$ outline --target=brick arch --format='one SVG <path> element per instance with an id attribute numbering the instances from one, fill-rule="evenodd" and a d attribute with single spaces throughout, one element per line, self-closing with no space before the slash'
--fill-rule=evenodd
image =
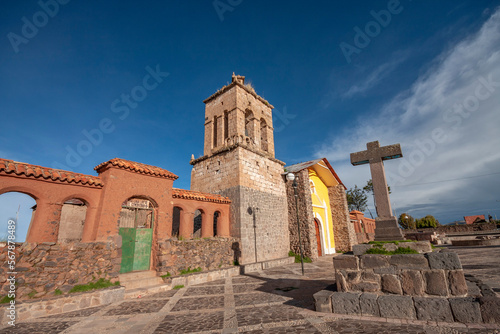
<path id="1" fill-rule="evenodd" d="M 155 208 L 158 208 L 159 206 L 157 201 L 153 198 L 151 196 L 139 194 L 135 194 L 137 195 L 127 196 L 126 196 L 124 200 L 120 203 L 123 203 L 129 200 L 134 199 L 142 199 L 147 200 L 151 202 Z"/>
<path id="2" fill-rule="evenodd" d="M 9 186 L 1 188 L 0 189 L 0 195 L 7 193 L 14 192 L 22 193 L 31 197 L 36 201 L 40 200 L 43 196 L 44 197 L 42 193 L 30 187 L 20 186 Z"/>
<path id="3" fill-rule="evenodd" d="M 192 225 L 193 223 L 193 232 L 192 234 L 194 238 L 198 231 L 199 229 L 199 237 L 204 237 L 204 233 L 202 232 L 206 229 L 207 223 L 207 211 L 202 207 L 204 206 L 198 206 L 193 212 Z M 199 211 L 200 213 L 200 217 L 201 221 L 199 222 L 196 221 L 196 212 Z M 199 223 L 200 225 L 198 230 L 197 228 L 197 224 Z"/>

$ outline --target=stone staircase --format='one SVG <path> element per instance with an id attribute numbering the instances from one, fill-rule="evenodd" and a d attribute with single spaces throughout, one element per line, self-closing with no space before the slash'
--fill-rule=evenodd
<path id="1" fill-rule="evenodd" d="M 138 296 L 142 295 L 146 293 L 157 292 L 163 291 L 171 289 L 170 284 L 165 284 L 162 278 L 157 275 L 156 271 L 142 271 L 138 272 L 132 272 L 119 275 L 120 285 L 125 287 L 125 298 L 134 298 Z"/>

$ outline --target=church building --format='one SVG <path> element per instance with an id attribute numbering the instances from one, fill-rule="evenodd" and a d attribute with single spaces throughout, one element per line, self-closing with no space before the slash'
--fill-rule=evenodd
<path id="1" fill-rule="evenodd" d="M 53 296 L 56 290 L 69 291 L 76 283 L 85 284 L 99 278 L 122 282 L 136 276 L 143 286 L 148 280 L 157 285 L 160 278 L 178 274 L 189 267 L 209 271 L 241 264 L 244 272 L 277 266 L 292 262 L 289 251 L 299 253 L 296 199 L 305 255 L 313 259 L 323 255 L 350 250 L 355 241 L 355 232 L 349 218 L 344 184 L 325 158 L 286 167 L 285 163 L 275 158 L 272 105 L 256 93 L 252 86 L 245 83 L 245 77 L 233 74 L 231 83 L 223 87 L 205 100 L 203 156 L 191 159 L 191 190 L 183 190 L 172 186 L 177 176 L 163 168 L 117 158 L 102 163 L 95 167 L 97 175 L 87 175 L 4 159 L 0 159 L 0 193 L 19 192 L 30 196 L 36 201 L 25 244 L 16 246 L 20 283 L 18 289 L 19 298 Z M 291 172 L 295 174 L 298 185 L 295 190 L 285 176 Z M 5 289 L 7 282 L 1 282 L 0 287 Z M 0 270 L 8 270 L 5 263 Z"/>
<path id="2" fill-rule="evenodd" d="M 285 167 L 287 173 L 294 173 L 297 179 L 298 210 L 304 255 L 313 259 L 325 255 L 340 252 L 350 251 L 352 246 L 357 243 L 354 227 L 350 220 L 345 192 L 346 188 L 326 158 L 322 158 Z M 289 214 L 290 248 L 294 253 L 300 254 L 295 201 L 295 192 L 290 183 L 287 187 Z"/>

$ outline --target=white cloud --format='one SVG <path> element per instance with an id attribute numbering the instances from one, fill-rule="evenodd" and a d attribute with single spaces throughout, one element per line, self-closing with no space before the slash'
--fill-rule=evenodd
<path id="1" fill-rule="evenodd" d="M 332 163 L 347 187 L 363 185 L 369 178 L 368 166 L 352 167 L 348 161 L 349 153 L 366 149 L 365 143 L 379 139 L 381 146 L 401 142 L 404 158 L 385 163 L 389 184 L 393 186 L 392 202 L 396 202 L 396 206 L 408 210 L 414 209 L 416 215 L 434 214 L 443 218 L 460 217 L 478 209 L 499 207 L 497 211 L 500 217 L 500 205 L 494 201 L 500 199 L 500 175 L 493 175 L 450 182 L 434 183 L 419 187 L 414 184 L 488 174 L 500 171 L 500 9 L 497 9 L 481 28 L 434 59 L 429 70 L 418 78 L 411 87 L 396 95 L 371 117 L 359 120 L 356 126 L 331 139 L 317 152 L 317 156 L 326 156 Z M 368 83 L 349 90 L 361 92 L 365 86 L 369 88 L 372 83 L 369 77 Z M 427 209 L 417 209 L 425 205 Z"/>
<path id="2" fill-rule="evenodd" d="M 342 93 L 342 97 L 347 98 L 351 98 L 359 94 L 363 94 L 371 89 L 378 83 L 386 77 L 398 67 L 398 65 L 402 63 L 405 58 L 398 56 L 393 60 L 380 65 L 368 75 L 367 75 L 365 80 L 352 85 L 346 92 Z"/>

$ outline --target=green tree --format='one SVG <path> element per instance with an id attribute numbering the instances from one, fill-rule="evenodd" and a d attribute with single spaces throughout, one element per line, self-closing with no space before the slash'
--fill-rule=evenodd
<path id="1" fill-rule="evenodd" d="M 439 221 L 435 219 L 436 218 L 431 215 L 428 215 L 424 217 L 416 220 L 416 228 L 435 228 L 439 226 L 440 226 Z"/>
<path id="2" fill-rule="evenodd" d="M 363 188 L 364 191 L 372 194 L 372 195 L 374 194 L 373 185 L 372 179 L 368 180 L 366 185 Z M 391 194 L 391 190 L 390 186 L 388 186 L 388 190 L 389 194 Z"/>
<path id="3" fill-rule="evenodd" d="M 404 229 L 415 229 L 416 227 L 416 223 L 414 218 L 408 214 L 406 213 L 404 213 L 399 216 L 399 225 Z"/>
<path id="4" fill-rule="evenodd" d="M 367 196 L 364 190 L 359 188 L 358 188 L 356 184 L 354 189 L 352 188 L 350 189 L 346 192 L 348 205 L 349 207 L 349 211 L 357 210 L 362 212 L 366 210 L 367 206 Z"/>

